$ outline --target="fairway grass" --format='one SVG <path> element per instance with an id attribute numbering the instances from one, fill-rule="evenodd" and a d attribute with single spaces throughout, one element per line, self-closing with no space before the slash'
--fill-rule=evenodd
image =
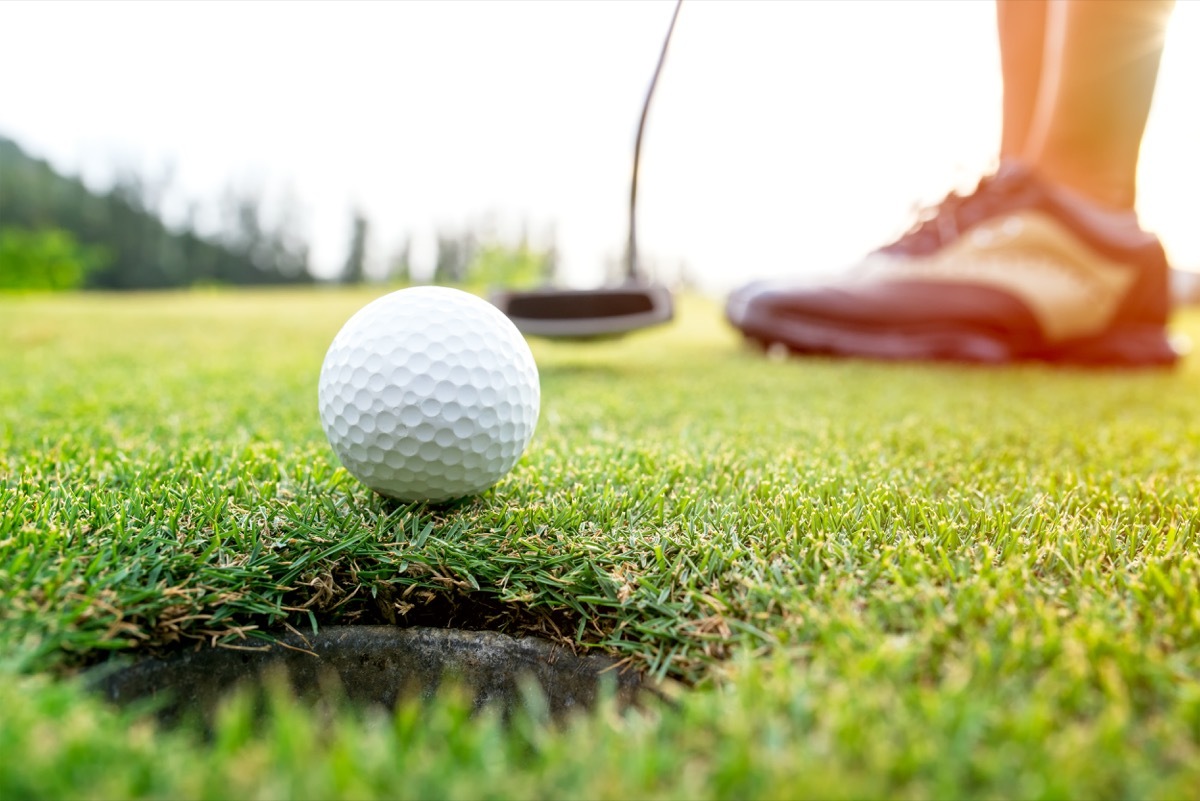
<path id="1" fill-rule="evenodd" d="M 770 358 L 743 348 L 709 300 L 684 297 L 676 323 L 624 339 L 586 344 L 532 342 L 542 379 L 542 415 L 527 455 L 493 491 L 451 507 L 402 506 L 372 495 L 340 469 L 319 428 L 315 384 L 325 349 L 344 320 L 383 289 L 0 298 L 0 797 L 578 797 L 1200 798 L 1200 361 L 1189 357 L 1175 371 L 1129 372 L 901 365 Z M 640 713 L 605 706 L 562 729 L 548 723 L 535 698 L 508 728 L 452 695 L 385 715 L 348 710 L 311 714 L 279 695 L 264 721 L 232 701 L 210 740 L 188 729 L 163 732 L 132 712 L 116 712 L 83 695 L 74 678 L 93 664 L 210 643 L 253 648 L 280 631 L 346 623 L 452 626 L 538 635 L 619 658 L 676 688 L 679 705 Z M 1187 311 L 1174 326 L 1200 343 L 1200 315 Z"/>

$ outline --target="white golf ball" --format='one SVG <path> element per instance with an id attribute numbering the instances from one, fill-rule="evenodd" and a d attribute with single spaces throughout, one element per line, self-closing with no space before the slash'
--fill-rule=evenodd
<path id="1" fill-rule="evenodd" d="M 351 317 L 335 337 L 322 364 L 317 394 L 322 425 L 335 454 L 350 473 L 377 493 L 405 501 L 443 501 L 479 493 L 494 485 L 513 468 L 531 440 L 539 413 L 540 389 L 537 367 L 527 343 L 511 321 L 493 305 L 471 294 L 450 288 L 426 286 L 400 290 L 374 300 Z"/>

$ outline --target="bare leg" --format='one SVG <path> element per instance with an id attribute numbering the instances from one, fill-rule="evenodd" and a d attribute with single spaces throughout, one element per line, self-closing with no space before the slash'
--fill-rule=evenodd
<path id="1" fill-rule="evenodd" d="M 726 311 L 729 321 L 753 341 L 782 344 L 794 352 L 890 359 L 948 359 L 992 363 L 1034 359 L 1060 363 L 1135 366 L 1170 365 L 1179 357 L 1165 334 L 1169 311 L 1168 264 L 1156 237 L 1140 228 L 1133 207 L 1138 152 L 1148 116 L 1172 0 L 996 0 L 1004 88 L 1001 170 L 967 195 L 952 193 L 899 239 L 871 253 L 849 280 L 791 286 L 754 283 L 731 295 Z"/>
<path id="2" fill-rule="evenodd" d="M 1002 161 L 1019 160 L 1024 154 L 1042 82 L 1048 0 L 997 0 L 996 5 L 1003 83 L 1003 122 L 1000 157 Z"/>
<path id="3" fill-rule="evenodd" d="M 1173 0 L 1107 0 L 1098 3 L 1079 0 L 1050 0 L 1047 6 L 1041 86 L 1019 158 L 1044 177 L 1109 207 L 1131 209 L 1134 204 L 1138 154 L 1151 102 Z M 1005 113 L 1009 110 L 1007 86 Z"/>

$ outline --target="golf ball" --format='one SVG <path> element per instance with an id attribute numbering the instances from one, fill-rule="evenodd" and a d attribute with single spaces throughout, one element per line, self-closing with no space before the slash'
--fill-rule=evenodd
<path id="1" fill-rule="evenodd" d="M 527 343 L 511 321 L 493 305 L 469 293 L 445 287 L 424 286 L 400 290 L 374 300 L 352 316 L 336 335 L 324 359 L 319 379 L 318 400 L 322 428 L 339 460 L 352 475 L 378 493 L 404 501 L 442 501 L 480 493 L 496 483 L 513 468 L 530 441 L 539 415 L 540 389 L 537 367 Z"/>

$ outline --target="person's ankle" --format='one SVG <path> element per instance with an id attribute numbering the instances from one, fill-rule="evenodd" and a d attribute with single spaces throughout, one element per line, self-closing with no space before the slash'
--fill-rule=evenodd
<path id="1" fill-rule="evenodd" d="M 1054 163 L 1025 161 L 1025 167 L 1047 186 L 1063 193 L 1081 203 L 1086 203 L 1098 211 L 1117 214 L 1134 214 L 1135 194 L 1133 186 L 1124 181 L 1111 178 L 1096 170 L 1082 171 Z"/>
<path id="2" fill-rule="evenodd" d="M 1090 221 L 1093 225 L 1121 229 L 1138 229 L 1140 225 L 1136 211 L 1131 206 L 1113 205 L 1099 201 L 1095 197 L 1069 186 L 1047 182 L 1047 189 L 1059 203 L 1076 216 Z"/>
<path id="3" fill-rule="evenodd" d="M 1076 181 L 1055 171 L 1022 159 L 1003 157 L 997 170 L 997 175 L 1020 170 L 1032 174 L 1056 201 L 1075 216 L 1087 220 L 1097 227 L 1128 231 L 1141 228 L 1129 192 L 1114 185 L 1104 184 L 1094 181 Z"/>

